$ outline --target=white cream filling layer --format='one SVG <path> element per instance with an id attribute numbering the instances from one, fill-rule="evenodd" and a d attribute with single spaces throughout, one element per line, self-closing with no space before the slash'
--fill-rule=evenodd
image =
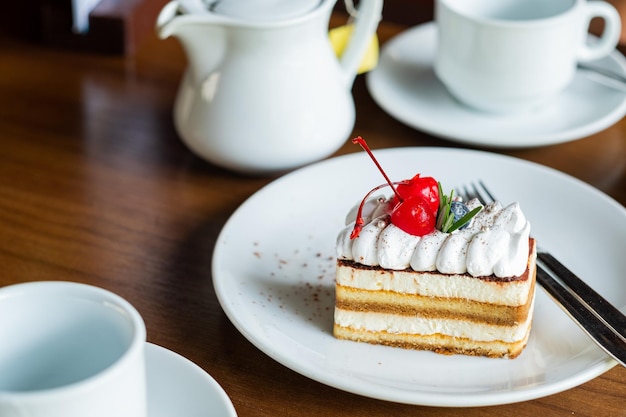
<path id="1" fill-rule="evenodd" d="M 494 341 L 500 341 L 511 343 L 523 340 L 526 335 L 532 319 L 533 303 L 526 321 L 516 326 L 501 326 L 451 319 L 438 319 L 371 312 L 362 312 L 350 311 L 336 308 L 334 315 L 335 323 L 340 326 L 361 330 L 399 334 L 432 335 L 437 334 L 453 337 L 465 338 L 470 340 L 487 342 Z"/>
<path id="2" fill-rule="evenodd" d="M 349 267 L 338 267 L 336 275 L 336 282 L 340 285 L 353 288 L 374 291 L 386 290 L 406 294 L 434 297 L 459 298 L 481 302 L 512 306 L 525 305 L 530 294 L 531 279 L 508 282 L 504 285 L 498 281 L 483 280 L 464 275 L 449 275 L 443 276 L 430 273 L 422 273 L 411 271 L 386 271 L 363 269 L 355 270 Z"/>

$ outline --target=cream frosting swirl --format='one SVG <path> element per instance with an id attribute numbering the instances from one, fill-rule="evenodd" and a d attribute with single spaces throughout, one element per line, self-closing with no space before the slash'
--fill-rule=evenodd
<path id="1" fill-rule="evenodd" d="M 364 206 L 362 215 L 365 223 L 358 237 L 350 240 L 350 235 L 354 227 L 358 206 L 352 209 L 346 217 L 346 226 L 337 237 L 336 251 L 338 259 L 351 260 L 364 265 L 381 267 L 393 270 L 402 270 L 410 268 L 416 271 L 437 271 L 448 274 L 457 274 L 468 273 L 473 276 L 494 276 L 502 278 L 522 275 L 526 268 L 529 248 L 530 225 L 517 202 L 504 207 L 498 201 L 483 207 L 466 228 L 448 234 L 437 230 L 421 237 L 410 235 L 391 223 L 389 201 L 381 195 L 368 200 Z M 466 203 L 470 210 L 482 205 L 475 199 Z"/>

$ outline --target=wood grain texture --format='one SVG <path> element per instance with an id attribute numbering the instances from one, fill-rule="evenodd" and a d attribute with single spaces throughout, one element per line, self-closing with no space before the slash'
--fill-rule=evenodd
<path id="1" fill-rule="evenodd" d="M 219 306 L 211 282 L 211 256 L 219 231 L 231 213 L 248 197 L 273 179 L 240 176 L 213 166 L 194 156 L 179 140 L 172 123 L 172 104 L 186 60 L 177 40 L 161 41 L 151 34 L 132 57 L 115 57 L 56 50 L 5 37 L 0 42 L 0 285 L 37 280 L 64 280 L 84 282 L 113 290 L 135 305 L 146 320 L 149 340 L 184 355 L 210 373 L 226 389 L 240 417 L 367 416 L 475 417 L 480 416 L 574 416 L 613 417 L 626 416 L 626 369 L 616 367 L 596 379 L 559 394 L 518 404 L 464 409 L 431 408 L 390 403 L 349 394 L 308 379 L 274 361 L 254 347 L 231 324 Z M 581 179 L 626 205 L 626 122 L 622 120 L 604 131 L 583 140 L 538 149 L 496 151 L 548 165 Z M 370 97 L 360 76 L 353 87 L 358 117 L 353 132 L 366 138 L 373 149 L 403 146 L 457 146 L 401 124 L 382 111 Z M 406 27 L 383 21 L 378 33 L 383 42 Z M 337 154 L 359 151 L 347 143 Z M 345 20 L 344 16 L 336 16 L 335 24 Z"/>

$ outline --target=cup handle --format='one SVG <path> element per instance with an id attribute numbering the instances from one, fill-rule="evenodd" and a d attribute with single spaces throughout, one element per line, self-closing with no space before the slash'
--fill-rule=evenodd
<path id="1" fill-rule="evenodd" d="M 587 3 L 587 22 L 585 29 L 589 27 L 589 24 L 593 18 L 599 18 L 603 19 L 605 24 L 603 32 L 596 42 L 591 45 L 584 43 L 578 54 L 579 61 L 590 61 L 599 59 L 611 53 L 618 44 L 621 34 L 621 19 L 618 12 L 611 4 L 601 1 L 593 1 Z"/>
<path id="2" fill-rule="evenodd" d="M 357 16 L 355 22 L 355 27 L 349 42 L 341 57 L 340 62 L 345 84 L 349 88 L 351 88 L 359 67 L 374 34 L 382 17 L 383 0 L 366 0 L 360 2 Z"/>

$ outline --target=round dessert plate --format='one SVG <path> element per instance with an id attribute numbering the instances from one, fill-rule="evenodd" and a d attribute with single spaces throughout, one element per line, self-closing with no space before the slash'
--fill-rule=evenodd
<path id="1" fill-rule="evenodd" d="M 520 356 L 513 360 L 440 354 L 339 340 L 332 336 L 334 300 L 335 240 L 350 209 L 362 199 L 369 190 L 385 181 L 364 151 L 310 165 L 282 177 L 260 190 L 239 207 L 225 225 L 217 241 L 212 262 L 214 286 L 223 310 L 241 333 L 262 351 L 287 367 L 321 383 L 365 396 L 402 403 L 438 406 L 482 406 L 524 401 L 563 391 L 592 379 L 614 366 L 615 362 L 593 343 L 541 289 L 537 290 L 536 309 L 529 343 Z M 417 173 L 435 177 L 446 191 L 481 178 L 504 205 L 518 200 L 541 247 L 546 248 L 622 311 L 626 311 L 626 283 L 623 279 L 626 262 L 622 249 L 626 236 L 626 209 L 596 189 L 560 172 L 515 158 L 480 151 L 424 147 L 387 149 L 373 151 L 393 181 L 411 178 Z"/>
<path id="2" fill-rule="evenodd" d="M 222 388 L 212 377 L 199 367 L 187 359 L 167 349 L 147 342 L 146 347 L 146 360 L 148 403 L 148 417 L 155 417 L 237 417 L 236 411 L 229 398 Z"/>
<path id="3" fill-rule="evenodd" d="M 399 34 L 383 46 L 377 68 L 367 74 L 366 82 L 369 92 L 382 109 L 401 122 L 414 128 L 445 139 L 461 143 L 503 148 L 522 148 L 561 143 L 587 137 L 608 127 L 620 120 L 626 113 L 626 93 L 624 89 L 610 87 L 597 81 L 597 77 L 586 71 L 578 71 L 573 81 L 559 97 L 539 110 L 517 115 L 495 115 L 474 110 L 462 104 L 452 97 L 433 72 L 433 64 L 437 40 L 437 26 L 431 22 L 411 28 Z M 589 64 L 622 75 L 626 74 L 626 58 L 615 50 L 611 55 Z"/>

